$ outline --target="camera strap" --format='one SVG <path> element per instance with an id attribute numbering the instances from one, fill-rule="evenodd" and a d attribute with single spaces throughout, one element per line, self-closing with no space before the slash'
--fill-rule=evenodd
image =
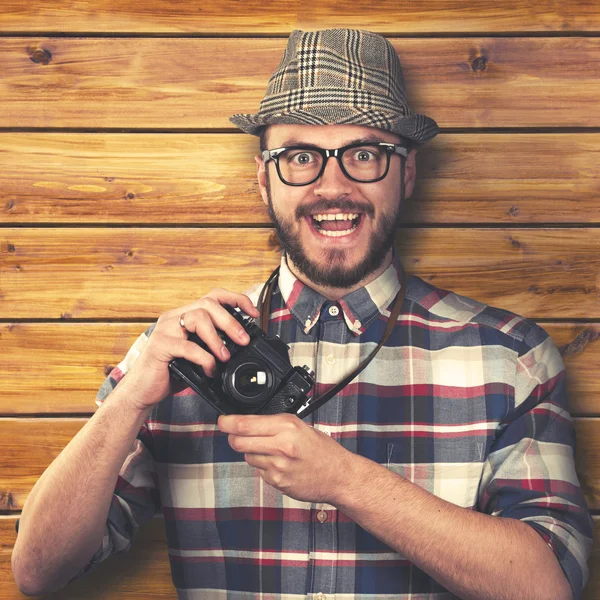
<path id="1" fill-rule="evenodd" d="M 303 418 L 317 410 L 353 380 L 358 374 L 364 370 L 373 359 L 387 340 L 393 329 L 401 312 L 403 302 L 406 292 L 406 275 L 401 265 L 401 287 L 391 306 L 389 318 L 382 338 L 371 354 L 352 372 L 332 388 L 325 393 L 311 401 L 298 411 L 297 416 Z M 277 267 L 266 282 L 259 297 L 260 324 L 264 332 L 268 335 L 268 327 L 272 295 L 275 288 L 279 272 L 279 267 Z"/>

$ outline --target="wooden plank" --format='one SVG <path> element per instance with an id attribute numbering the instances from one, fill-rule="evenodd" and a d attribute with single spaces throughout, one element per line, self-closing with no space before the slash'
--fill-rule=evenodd
<path id="1" fill-rule="evenodd" d="M 0 355 L 4 358 L 0 362 L 0 415 L 91 413 L 95 410 L 94 398 L 106 374 L 121 361 L 130 346 L 150 322 L 142 323 L 22 323 L 0 324 Z M 571 413 L 579 416 L 600 414 L 600 325 L 591 323 L 573 324 L 568 323 L 552 324 L 543 325 L 564 353 L 568 376 L 569 400 Z"/>
<path id="2" fill-rule="evenodd" d="M 577 466 L 577 471 L 581 486 L 585 494 L 590 509 L 596 510 L 600 509 L 600 419 L 596 418 L 576 418 L 577 454 L 576 458 Z"/>
<path id="3" fill-rule="evenodd" d="M 13 37 L 0 39 L 0 54 L 3 58 L 3 84 L 0 90 L 0 127 L 169 128 L 233 128 L 227 119 L 233 113 L 256 112 L 269 78 L 277 66 L 286 43 L 284 39 L 248 39 L 102 38 L 98 39 Z M 600 39 L 591 37 L 541 38 L 509 38 L 393 39 L 403 63 L 411 102 L 415 109 L 435 118 L 442 127 L 598 127 L 600 123 L 600 76 L 590 66 L 600 61 Z"/>
<path id="4" fill-rule="evenodd" d="M 259 151 L 256 137 L 231 134 L 121 134 L 25 133 L 0 133 L 0 150 L 4 166 L 0 173 L 0 223 L 104 223 L 269 224 L 268 213 L 259 195 L 253 157 Z M 418 184 L 405 218 L 407 222 L 435 224 L 458 223 L 555 223 L 600 222 L 600 170 L 600 134 L 442 134 L 418 154 Z"/>
<path id="5" fill-rule="evenodd" d="M 600 325 L 591 323 L 565 324 L 548 324 L 542 325 L 549 333 L 563 356 L 567 372 L 567 383 L 569 398 L 569 407 L 572 414 L 579 415 L 600 415 L 600 379 L 597 375 L 600 371 Z"/>
<path id="6" fill-rule="evenodd" d="M 85 423 L 85 419 L 69 419 L 55 418 L 51 419 L 1 418 L 0 423 L 0 447 L 3 458 L 3 468 L 0 474 L 0 510 L 11 511 L 20 511 L 32 487 L 47 467 Z M 600 418 L 575 418 L 575 425 L 577 440 L 577 472 L 590 509 L 600 510 Z"/>
<path id="7" fill-rule="evenodd" d="M 94 399 L 99 388 L 106 376 L 123 358 L 135 340 L 151 323 L 38 323 L 32 324 L 22 323 L 0 324 L 0 354 L 3 358 L 0 365 L 0 414 L 92 413 L 95 409 Z"/>
<path id="8" fill-rule="evenodd" d="M 17 32 L 51 32 L 58 31 L 85 32 L 188 33 L 257 35 L 262 34 L 287 34 L 291 29 L 343 27 L 359 28 L 385 33 L 443 33 L 471 32 L 592 31 L 600 30 L 600 12 L 597 3 L 581 0 L 557 3 L 550 0 L 537 0 L 534 4 L 515 0 L 503 0 L 494 4 L 464 3 L 459 0 L 439 0 L 434 4 L 425 0 L 402 3 L 392 0 L 378 0 L 377 4 L 364 0 L 324 0 L 309 7 L 301 3 L 279 2 L 266 3 L 255 0 L 245 0 L 242 6 L 235 0 L 227 0 L 198 3 L 182 2 L 175 5 L 167 0 L 154 0 L 141 4 L 125 5 L 115 0 L 95 0 L 84 4 L 77 2 L 59 3 L 43 0 L 30 4 L 14 0 L 4 0 L 0 23 L 0 31 Z"/>
<path id="9" fill-rule="evenodd" d="M 177 595 L 172 583 L 163 520 L 163 518 L 155 518 L 140 530 L 135 543 L 130 551 L 110 558 L 90 573 L 59 591 L 42 597 L 47 600 L 112 600 L 116 598 L 130 600 L 151 600 L 157 598 L 173 598 Z M 0 517 L 0 600 L 22 600 L 23 596 L 19 592 L 12 575 L 10 558 L 16 537 L 15 528 L 16 517 Z"/>
<path id="10" fill-rule="evenodd" d="M 154 518 L 141 530 L 134 544 L 129 552 L 110 558 L 94 571 L 55 594 L 43 597 L 49 600 L 112 600 L 116 598 L 128 600 L 144 600 L 156 598 L 173 598 L 175 594 L 171 580 L 163 522 L 161 518 Z M 23 596 L 18 591 L 13 579 L 10 567 L 10 556 L 16 538 L 15 529 L 16 517 L 0 517 L 0 600 L 22 600 Z M 590 569 L 590 580 L 580 600 L 600 600 L 600 543 L 595 543 L 589 563 Z M 600 541 L 600 517 L 594 517 L 594 539 Z"/>
<path id="11" fill-rule="evenodd" d="M 123 318 L 154 319 L 162 312 L 195 299 L 217 286 L 242 291 L 263 280 L 279 262 L 279 254 L 269 249 L 272 229 L 121 228 L 112 230 L 107 228 L 7 228 L 2 230 L 0 249 L 1 294 L 0 311 L 4 319 L 33 318 Z M 468 229 L 417 228 L 399 230 L 398 247 L 407 269 L 440 287 L 534 318 L 593 319 L 600 317 L 597 274 L 600 261 L 600 230 L 591 228 L 529 229 Z"/>
<path id="12" fill-rule="evenodd" d="M 21 510 L 32 487 L 47 467 L 75 435 L 85 423 L 87 419 L 79 418 L 77 419 L 0 419 L 0 447 L 2 447 L 2 462 L 3 468 L 0 477 L 0 510 L 8 511 Z"/>

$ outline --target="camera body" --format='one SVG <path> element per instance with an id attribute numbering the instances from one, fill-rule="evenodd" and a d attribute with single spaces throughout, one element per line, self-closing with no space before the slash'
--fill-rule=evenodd
<path id="1" fill-rule="evenodd" d="M 269 338 L 252 319 L 228 306 L 223 306 L 243 327 L 250 338 L 249 345 L 241 346 L 235 343 L 222 332 L 218 332 L 229 352 L 231 357 L 227 362 L 221 362 L 216 358 L 217 366 L 216 373 L 213 378 L 206 376 L 201 367 L 183 358 L 176 358 L 169 363 L 169 368 L 173 377 L 182 381 L 189 386 L 221 414 L 264 414 L 295 413 L 306 403 L 308 395 L 315 384 L 314 373 L 307 367 L 291 367 L 288 346 L 278 338 Z M 209 351 L 203 341 L 195 334 L 190 334 L 188 339 Z"/>

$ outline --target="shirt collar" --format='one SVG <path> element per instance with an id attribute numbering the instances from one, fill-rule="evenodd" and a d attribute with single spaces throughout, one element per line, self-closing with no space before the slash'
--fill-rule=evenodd
<path id="1" fill-rule="evenodd" d="M 354 291 L 342 297 L 335 303 L 339 306 L 345 322 L 350 331 L 357 336 L 364 332 L 373 321 L 386 309 L 396 296 L 401 288 L 402 272 L 402 267 L 394 252 L 392 263 L 383 273 L 365 286 Z M 289 311 L 302 328 L 305 334 L 309 333 L 319 319 L 324 304 L 330 301 L 315 290 L 297 279 L 289 268 L 284 254 L 282 256 L 279 277 L 279 287 L 284 301 Z"/>

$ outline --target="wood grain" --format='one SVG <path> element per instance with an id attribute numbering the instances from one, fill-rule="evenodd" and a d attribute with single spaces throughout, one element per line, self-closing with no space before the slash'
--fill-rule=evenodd
<path id="1" fill-rule="evenodd" d="M 14 414 L 91 413 L 96 409 L 94 402 L 98 390 L 107 375 L 123 358 L 135 340 L 151 323 L 20 323 L 0 324 L 0 355 L 4 358 L 0 362 L 0 415 Z"/>
<path id="2" fill-rule="evenodd" d="M 600 371 L 600 324 L 595 323 L 561 324 L 553 324 L 547 323 L 542 326 L 548 331 L 563 356 L 567 372 L 567 384 L 569 399 L 569 409 L 573 415 L 600 415 L 600 379 L 597 375 Z"/>
<path id="3" fill-rule="evenodd" d="M 263 280 L 279 262 L 278 254 L 270 248 L 270 229 L 110 228 L 3 228 L 0 249 L 0 311 L 5 319 L 30 318 L 118 318 L 155 319 L 162 312 L 192 301 L 217 286 L 242 291 Z M 600 260 L 600 230 L 593 228 L 527 229 L 476 229 L 415 228 L 399 230 L 398 247 L 407 270 L 438 286 L 532 318 L 583 319 L 599 318 L 598 275 Z"/>
<path id="4" fill-rule="evenodd" d="M 0 415 L 67 414 L 71 413 L 90 414 L 95 410 L 94 398 L 107 373 L 120 362 L 138 335 L 150 325 L 150 321 L 143 323 L 20 323 L 0 324 L 0 404 Z M 600 415 L 600 325 L 592 323 L 548 323 L 543 325 L 564 354 L 568 377 L 568 390 L 570 411 L 574 416 Z"/>
<path id="5" fill-rule="evenodd" d="M 270 224 L 268 213 L 259 195 L 253 157 L 258 151 L 258 140 L 252 136 L 229 134 L 153 134 L 25 133 L 0 133 L 0 152 L 4 166 L 0 173 L 0 223 L 41 223 Z M 418 184 L 405 217 L 407 222 L 423 224 L 530 223 L 600 223 L 600 169 L 600 133 L 578 134 L 442 134 L 418 154 Z"/>
<path id="6" fill-rule="evenodd" d="M 45 469 L 67 444 L 85 423 L 85 419 L 57 418 L 50 419 L 2 418 L 0 422 L 0 448 L 3 459 L 3 468 L 0 474 L 0 510 L 17 511 L 21 509 L 31 489 Z M 600 418 L 575 418 L 575 425 L 577 440 L 577 471 L 590 509 L 600 510 Z"/>
<path id="7" fill-rule="evenodd" d="M 169 128 L 233 129 L 227 118 L 234 113 L 256 112 L 269 78 L 279 63 L 285 44 L 285 39 L 68 38 L 0 37 L 0 54 L 3 59 L 3 84 L 0 88 L 0 127 Z M 600 123 L 600 78 L 592 66 L 600 61 L 600 39 L 591 37 L 535 38 L 479 38 L 445 39 L 392 39 L 402 61 L 410 99 L 414 109 L 434 117 L 443 128 L 502 127 L 598 127 Z"/>
<path id="8" fill-rule="evenodd" d="M 163 522 L 162 518 L 154 518 L 139 533 L 135 543 L 130 551 L 110 558 L 95 570 L 56 593 L 42 596 L 46 600 L 112 600 L 116 598 L 130 600 L 152 600 L 156 598 L 176 598 L 176 592 L 172 583 Z M 0 517 L 0 600 L 21 600 L 25 597 L 19 592 L 13 578 L 10 563 L 10 558 L 16 537 L 15 528 L 16 517 Z"/>
<path id="9" fill-rule="evenodd" d="M 392 0 L 379 0 L 375 3 L 364 0 L 323 0 L 308 6 L 299 2 L 260 2 L 256 0 L 246 0 L 241 4 L 235 0 L 209 1 L 201 4 L 186 2 L 175 4 L 167 0 L 153 0 L 149 2 L 125 4 L 114 0 L 96 0 L 84 3 L 74 2 L 55 3 L 50 0 L 40 0 L 33 5 L 16 0 L 4 0 L 0 21 L 0 31 L 25 32 L 63 31 L 66 23 L 70 32 L 204 33 L 209 34 L 282 35 L 295 28 L 306 29 L 341 27 L 351 27 L 392 34 L 408 33 L 507 32 L 556 31 L 598 31 L 600 27 L 600 12 L 597 3 L 579 0 L 557 3 L 550 0 L 527 2 L 520 0 L 502 0 L 491 5 L 483 2 L 464 3 L 460 0 L 438 0 L 434 4 L 425 0 L 402 3 Z"/>

